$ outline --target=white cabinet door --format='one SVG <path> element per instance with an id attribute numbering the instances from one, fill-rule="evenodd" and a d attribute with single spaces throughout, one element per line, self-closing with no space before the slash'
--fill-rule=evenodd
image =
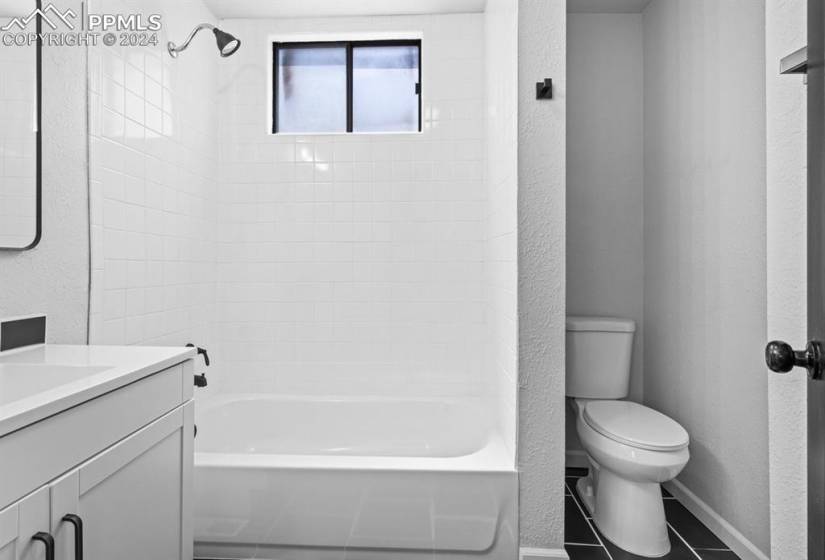
<path id="1" fill-rule="evenodd" d="M 0 560 L 47 560 L 47 542 L 51 537 L 49 533 L 49 490 L 46 486 L 13 504 L 0 512 Z"/>
<path id="2" fill-rule="evenodd" d="M 51 526 L 56 541 L 57 557 L 61 560 L 191 560 L 193 543 L 191 519 L 192 466 L 193 458 L 193 403 L 189 402 L 135 433 L 51 484 Z M 83 559 L 77 557 L 78 538 L 82 535 Z M 82 531 L 78 531 L 78 518 L 82 523 Z"/>

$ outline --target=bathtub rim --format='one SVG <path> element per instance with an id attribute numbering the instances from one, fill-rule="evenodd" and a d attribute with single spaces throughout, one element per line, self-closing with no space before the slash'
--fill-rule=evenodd
<path id="1" fill-rule="evenodd" d="M 510 474 L 518 471 L 514 459 L 509 454 L 501 434 L 494 428 L 492 418 L 488 418 L 490 427 L 482 447 L 472 453 L 450 457 L 430 456 L 380 455 L 281 454 L 271 453 L 236 453 L 202 452 L 195 450 L 194 463 L 196 468 L 300 469 L 322 471 L 333 469 L 373 472 L 377 471 L 410 472 L 430 471 L 435 472 L 495 473 Z M 344 395 L 259 395 L 246 393 L 207 396 L 201 401 L 196 401 L 196 423 L 199 415 L 231 402 L 254 400 L 276 400 L 294 402 L 304 401 L 323 402 L 417 402 L 458 404 L 470 402 L 477 405 L 486 401 L 485 397 L 457 397 L 453 396 L 417 397 L 407 397 Z"/>

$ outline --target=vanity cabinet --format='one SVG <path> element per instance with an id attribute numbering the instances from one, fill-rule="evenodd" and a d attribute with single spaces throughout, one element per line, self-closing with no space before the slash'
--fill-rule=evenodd
<path id="1" fill-rule="evenodd" d="M 0 501 L 0 560 L 50 560 L 47 543 L 37 539 L 53 539 L 53 559 L 58 560 L 191 560 L 193 553 L 191 496 L 193 459 L 194 405 L 192 399 L 193 361 L 187 361 L 145 377 L 0 438 L 0 499 L 19 494 L 27 495 L 3 509 Z"/>
<path id="2" fill-rule="evenodd" d="M 40 560 L 45 558 L 45 544 L 32 538 L 42 532 L 44 539 L 48 535 L 50 503 L 48 488 L 44 487 L 10 506 L 0 511 L 0 560 Z"/>
<path id="3" fill-rule="evenodd" d="M 193 432 L 193 402 L 170 413 L 64 476 L 50 485 L 51 516 L 50 527 L 56 542 L 56 559 L 81 560 L 75 556 L 78 532 L 69 515 L 77 515 L 82 522 L 84 559 L 103 559 L 134 560 L 192 558 L 192 541 L 183 537 L 191 534 L 187 486 L 191 478 L 191 464 Z"/>

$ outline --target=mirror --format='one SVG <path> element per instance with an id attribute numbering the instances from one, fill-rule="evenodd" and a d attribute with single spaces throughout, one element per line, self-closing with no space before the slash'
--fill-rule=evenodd
<path id="1" fill-rule="evenodd" d="M 28 18 L 40 5 L 40 0 L 0 0 L 0 34 L 5 36 L 0 46 L 0 250 L 23 250 L 32 248 L 39 242 L 41 233 L 41 135 L 40 131 L 41 79 L 41 40 L 29 41 L 22 45 L 7 44 L 7 37 L 30 34 L 32 30 L 22 30 L 11 23 L 16 18 Z M 41 22 L 38 16 L 36 26 L 37 33 L 41 34 Z"/>

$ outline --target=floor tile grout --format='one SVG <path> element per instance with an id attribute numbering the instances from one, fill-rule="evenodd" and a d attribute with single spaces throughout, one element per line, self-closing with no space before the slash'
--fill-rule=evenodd
<path id="1" fill-rule="evenodd" d="M 698 553 L 696 551 L 681 535 L 669 522 L 666 522 L 667 525 L 673 532 L 685 545 L 693 554 L 697 559 L 702 560 Z"/>
<path id="2" fill-rule="evenodd" d="M 612 555 L 599 532 L 592 517 L 588 517 L 583 504 L 579 497 L 576 485 L 581 476 L 565 476 L 565 487 L 566 491 L 565 496 L 569 494 L 573 499 L 575 506 L 578 511 L 584 518 L 599 544 L 567 542 L 564 545 L 579 546 L 583 546 L 602 549 L 609 560 L 614 560 Z M 690 552 L 693 557 L 699 560 L 703 560 L 698 551 L 729 552 L 733 552 L 728 548 L 697 548 L 692 546 L 673 525 L 670 521 L 666 520 L 666 526 Z M 662 500 L 674 500 L 678 503 L 682 503 L 674 496 L 666 496 L 662 495 Z M 577 481 L 574 483 L 568 482 L 568 478 Z"/>
<path id="3" fill-rule="evenodd" d="M 580 505 L 578 500 L 574 497 L 574 502 L 598 541 L 601 547 L 605 552 L 609 560 L 614 560 L 610 552 L 605 545 L 599 533 L 596 529 L 595 524 L 593 520 L 587 516 L 581 504 Z M 569 487 L 569 486 L 565 481 L 565 485 Z"/>

